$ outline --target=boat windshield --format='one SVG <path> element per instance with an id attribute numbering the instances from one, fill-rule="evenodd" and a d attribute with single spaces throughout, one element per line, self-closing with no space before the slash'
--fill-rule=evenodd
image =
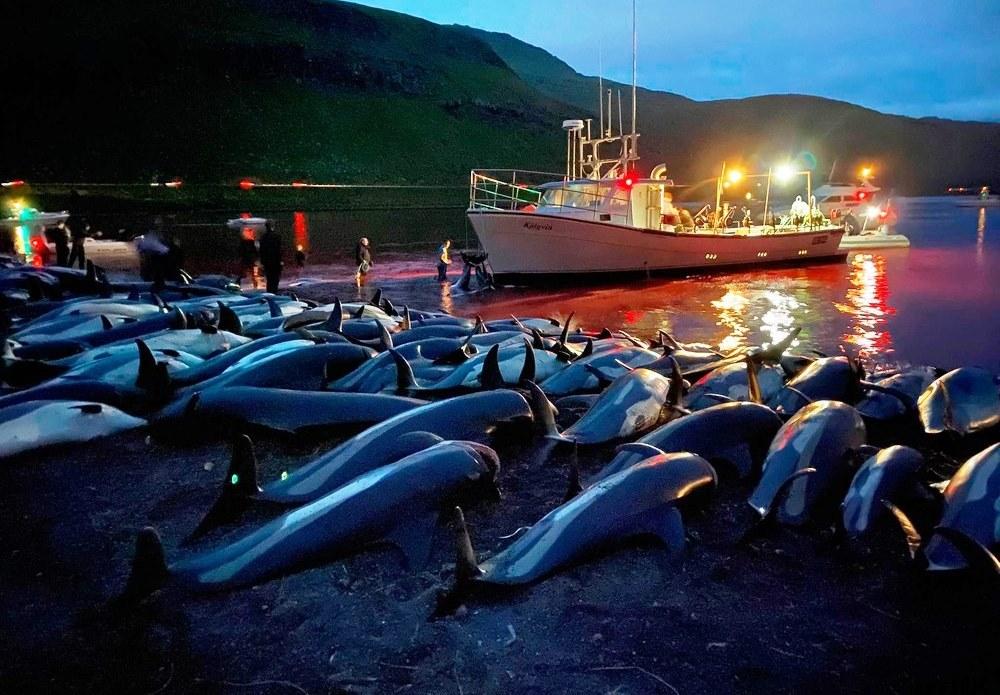
<path id="1" fill-rule="evenodd" d="M 545 206 L 581 208 L 592 208 L 597 207 L 603 195 L 597 183 L 582 183 L 578 184 L 568 184 L 561 187 L 548 189 L 543 192 L 540 205 Z"/>

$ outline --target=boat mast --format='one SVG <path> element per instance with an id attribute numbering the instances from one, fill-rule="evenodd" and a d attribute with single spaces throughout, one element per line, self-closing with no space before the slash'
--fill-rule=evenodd
<path id="1" fill-rule="evenodd" d="M 604 116 L 603 99 L 604 101 L 603 76 L 603 45 L 602 42 L 599 46 L 599 95 L 600 123 L 600 137 L 605 137 Z"/>
<path id="2" fill-rule="evenodd" d="M 637 74 L 637 37 L 636 14 L 636 1 L 633 0 L 632 5 L 632 117 L 631 122 L 632 128 L 630 142 L 630 155 L 629 159 L 638 159 L 637 148 L 636 118 L 637 106 L 637 92 L 636 88 Z"/>

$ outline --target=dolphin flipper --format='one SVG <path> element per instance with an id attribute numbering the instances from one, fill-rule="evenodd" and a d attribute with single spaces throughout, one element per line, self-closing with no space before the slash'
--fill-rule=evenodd
<path id="1" fill-rule="evenodd" d="M 685 532 L 681 512 L 672 505 L 661 510 L 651 517 L 641 531 L 649 533 L 659 538 L 671 552 L 678 552 L 684 549 L 685 543 Z"/>

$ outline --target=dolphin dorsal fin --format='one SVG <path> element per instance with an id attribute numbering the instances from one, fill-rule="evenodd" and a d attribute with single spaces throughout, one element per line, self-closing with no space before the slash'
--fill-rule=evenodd
<path id="1" fill-rule="evenodd" d="M 567 487 L 563 502 L 568 502 L 577 496 L 583 491 L 583 487 L 580 477 L 578 457 L 578 444 L 574 441 L 572 453 L 569 468 Z"/>
<path id="2" fill-rule="evenodd" d="M 501 388 L 505 385 L 502 373 L 499 366 L 499 345 L 497 344 L 491 347 L 485 358 L 481 371 L 480 382 L 484 389 L 490 389 Z"/>
<path id="3" fill-rule="evenodd" d="M 397 375 L 397 389 L 403 391 L 417 388 L 415 376 L 412 367 L 401 353 L 390 347 L 389 351 L 393 358 L 396 367 Z"/>
<path id="4" fill-rule="evenodd" d="M 535 328 L 531 328 L 531 333 L 533 340 L 533 346 L 538 349 L 545 349 L 544 339 L 540 332 Z"/>
<path id="5" fill-rule="evenodd" d="M 575 312 L 572 312 L 566 320 L 564 326 L 563 324 L 562 331 L 560 337 L 560 343 L 565 344 L 567 343 L 571 323 L 575 315 Z"/>
<path id="6" fill-rule="evenodd" d="M 282 317 L 283 313 L 280 307 L 276 301 L 271 297 L 266 297 L 266 301 L 269 310 L 269 314 L 271 318 L 275 318 Z"/>
<path id="7" fill-rule="evenodd" d="M 364 314 L 366 306 L 365 304 L 361 304 L 352 316 L 356 319 L 360 319 L 364 317 Z"/>
<path id="8" fill-rule="evenodd" d="M 522 369 L 518 379 L 519 384 L 525 383 L 529 381 L 534 381 L 536 373 L 536 361 L 533 347 L 529 341 L 525 338 L 524 342 L 525 352 L 525 357 Z"/>
<path id="9" fill-rule="evenodd" d="M 614 337 L 612 331 L 605 326 L 599 334 L 598 333 L 597 339 L 601 340 L 606 339 L 610 339 Z"/>
<path id="10" fill-rule="evenodd" d="M 382 289 L 378 288 L 375 291 L 372 297 L 369 301 L 368 304 L 377 308 L 381 309 L 383 307 L 381 305 L 383 293 Z"/>
<path id="11" fill-rule="evenodd" d="M 402 325 L 401 327 L 404 332 L 412 329 L 412 323 L 410 313 L 408 307 L 404 304 L 403 310 Z"/>
<path id="12" fill-rule="evenodd" d="M 131 607 L 161 587 L 169 575 L 161 539 L 155 528 L 146 526 L 137 535 L 132 568 L 124 590 L 114 603 L 121 607 Z"/>
<path id="13" fill-rule="evenodd" d="M 138 351 L 138 370 L 135 385 L 139 388 L 148 390 L 153 387 L 157 379 L 157 362 L 153 353 L 147 345 L 142 339 L 136 339 L 136 344 Z"/>
<path id="14" fill-rule="evenodd" d="M 383 351 L 387 350 L 393 347 L 393 341 L 391 335 L 386 328 L 381 322 L 377 322 L 379 326 L 379 339 L 380 345 Z"/>
<path id="15" fill-rule="evenodd" d="M 577 359 L 583 359 L 589 357 L 593 354 L 594 348 L 594 342 L 592 338 L 588 338 L 585 346 L 583 350 Z"/>
<path id="16" fill-rule="evenodd" d="M 461 507 L 455 507 L 453 511 L 453 521 L 455 529 L 456 553 L 456 586 L 465 586 L 482 576 L 482 571 L 477 564 L 473 547 Z"/>
<path id="17" fill-rule="evenodd" d="M 219 329 L 238 335 L 243 335 L 243 326 L 240 318 L 232 309 L 222 302 L 218 302 L 218 325 Z"/>
<path id="18" fill-rule="evenodd" d="M 322 329 L 335 333 L 342 333 L 343 321 L 343 311 L 340 299 L 337 297 L 334 302 L 334 307 L 326 321 L 322 325 Z"/>
<path id="19" fill-rule="evenodd" d="M 100 318 L 102 325 L 102 330 L 110 330 L 113 326 L 112 321 L 105 315 L 101 313 Z"/>

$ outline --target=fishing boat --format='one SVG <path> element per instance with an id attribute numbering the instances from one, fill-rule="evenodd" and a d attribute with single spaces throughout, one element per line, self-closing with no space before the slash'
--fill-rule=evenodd
<path id="1" fill-rule="evenodd" d="M 717 183 L 715 206 L 706 205 L 696 213 L 674 207 L 673 194 L 678 187 L 666 175 L 666 165 L 657 165 L 645 178 L 636 174 L 639 135 L 636 126 L 635 39 L 633 15 L 633 70 L 630 132 L 624 132 L 620 91 L 618 98 L 618 134 L 612 131 L 612 93 L 600 84 L 600 121 L 569 119 L 562 124 L 566 135 L 566 170 L 561 174 L 515 170 L 473 170 L 470 175 L 470 196 L 467 217 L 486 255 L 498 283 L 519 283 L 584 276 L 694 270 L 837 260 L 843 260 L 848 252 L 840 248 L 844 227 L 831 222 L 815 209 L 777 219 L 771 214 L 769 224 L 755 224 L 748 212 L 740 219 L 735 208 L 722 200 L 726 165 Z M 766 207 L 762 222 L 769 222 Z"/>

